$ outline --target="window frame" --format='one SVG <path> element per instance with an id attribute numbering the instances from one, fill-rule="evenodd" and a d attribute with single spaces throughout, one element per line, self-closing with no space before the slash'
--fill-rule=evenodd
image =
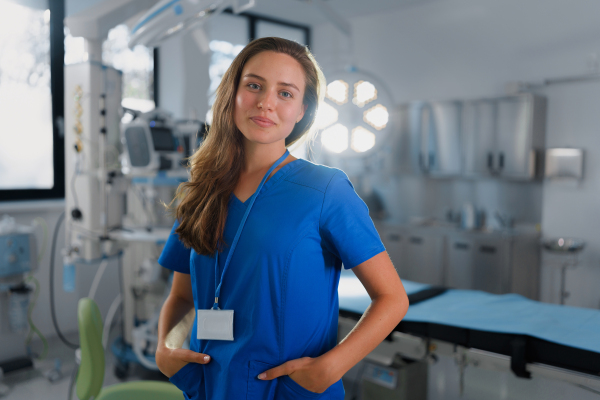
<path id="1" fill-rule="evenodd" d="M 50 79 L 53 137 L 53 152 L 54 186 L 50 189 L 0 189 L 0 201 L 61 199 L 65 197 L 64 117 L 64 34 L 65 0 L 48 1 L 50 13 Z"/>
<path id="2" fill-rule="evenodd" d="M 0 189 L 0 203 L 11 201 L 65 199 L 65 159 L 64 136 L 64 60 L 65 54 L 64 39 L 65 0 L 54 0 L 49 2 L 50 16 L 50 53 L 51 95 L 53 130 L 53 152 L 54 186 L 50 189 Z M 244 12 L 237 15 L 247 18 L 249 23 L 248 41 L 256 39 L 256 29 L 258 21 L 263 21 L 303 30 L 307 47 L 311 49 L 311 28 L 308 26 L 251 13 Z M 159 50 L 154 47 L 153 56 L 154 69 L 153 74 L 153 94 L 155 105 L 159 107 Z M 224 11 L 233 14 L 231 8 Z"/>
<path id="3" fill-rule="evenodd" d="M 235 14 L 230 7 L 223 12 L 227 13 L 245 17 L 248 19 L 249 23 L 248 41 L 256 40 L 256 35 L 257 23 L 260 21 L 268 22 L 288 27 L 295 28 L 299 29 L 304 31 L 305 41 L 307 47 L 311 50 L 311 27 L 309 26 L 283 20 L 277 18 L 267 17 L 262 15 L 246 12 Z"/>

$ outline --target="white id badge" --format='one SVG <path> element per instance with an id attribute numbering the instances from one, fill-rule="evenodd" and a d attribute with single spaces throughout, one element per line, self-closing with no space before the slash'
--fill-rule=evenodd
<path id="1" fill-rule="evenodd" d="M 229 310 L 199 309 L 197 316 L 197 339 L 224 340 L 234 341 L 233 332 L 233 320 L 234 310 Z"/>

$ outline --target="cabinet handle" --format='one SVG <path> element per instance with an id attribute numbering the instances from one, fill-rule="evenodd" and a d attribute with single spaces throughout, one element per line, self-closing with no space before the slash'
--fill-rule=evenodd
<path id="1" fill-rule="evenodd" d="M 401 236 L 397 234 L 388 234 L 388 239 L 392 241 L 399 241 L 401 240 Z"/>
<path id="2" fill-rule="evenodd" d="M 481 246 L 480 247 L 480 252 L 485 253 L 491 254 L 495 254 L 496 252 L 496 247 L 493 246 L 483 245 Z"/>
<path id="3" fill-rule="evenodd" d="M 489 170 L 493 170 L 493 154 L 492 152 L 488 152 L 487 159 L 487 165 Z"/>
<path id="4" fill-rule="evenodd" d="M 504 166 L 504 156 L 503 152 L 500 152 L 499 155 L 499 166 L 500 170 L 502 170 Z"/>
<path id="5" fill-rule="evenodd" d="M 455 249 L 462 250 L 469 250 L 469 246 L 470 247 L 467 243 L 462 243 L 458 242 L 454 244 Z"/>
<path id="6" fill-rule="evenodd" d="M 418 237 L 410 237 L 410 242 L 413 244 L 422 244 L 423 240 L 422 238 Z"/>

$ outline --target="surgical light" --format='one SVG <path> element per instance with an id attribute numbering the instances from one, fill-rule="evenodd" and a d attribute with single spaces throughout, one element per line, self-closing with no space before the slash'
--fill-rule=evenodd
<path id="1" fill-rule="evenodd" d="M 355 151 L 361 153 L 369 150 L 374 147 L 375 143 L 375 135 L 371 132 L 364 128 L 360 126 L 352 130 L 351 144 L 351 148 Z"/>
<path id="2" fill-rule="evenodd" d="M 340 153 L 344 151 L 348 148 L 348 129 L 343 124 L 338 123 L 324 130 L 321 134 L 321 141 L 324 146 L 330 151 L 336 153 Z"/>
<path id="3" fill-rule="evenodd" d="M 377 91 L 374 85 L 370 82 L 361 80 L 354 84 L 354 90 L 353 103 L 362 108 L 366 104 L 376 99 L 377 99 Z"/>
<path id="4" fill-rule="evenodd" d="M 349 84 L 342 80 L 336 80 L 327 85 L 326 96 L 328 98 L 335 103 L 339 105 L 345 104 L 348 100 L 348 92 Z"/>
<path id="5" fill-rule="evenodd" d="M 180 23 L 175 26 L 166 30 L 165 34 L 165 38 L 166 37 L 170 36 L 179 31 L 182 29 L 183 29 L 184 25 L 183 23 Z"/>
<path id="6" fill-rule="evenodd" d="M 200 29 L 210 17 L 218 14 L 231 7 L 236 14 L 255 6 L 255 0 L 247 0 L 241 5 L 242 0 L 160 0 L 139 19 L 132 29 L 132 35 L 128 45 L 132 48 L 139 44 L 149 47 L 157 47 L 168 38 L 185 31 Z"/>
<path id="7" fill-rule="evenodd" d="M 375 152 L 387 144 L 393 131 L 391 113 L 393 102 L 386 86 L 373 76 L 354 68 L 350 68 L 336 73 L 327 86 L 326 94 L 323 104 L 319 105 L 315 127 L 321 131 L 321 142 L 324 150 L 336 158 L 343 158 L 364 157 Z"/>
<path id="8" fill-rule="evenodd" d="M 363 120 L 367 123 L 373 127 L 378 130 L 385 128 L 388 122 L 389 118 L 389 114 L 386 107 L 378 103 L 377 105 L 364 112 L 363 116 Z"/>
<path id="9" fill-rule="evenodd" d="M 339 114 L 337 110 L 333 107 L 327 103 L 323 102 L 319 107 L 316 118 L 315 124 L 318 129 L 323 129 L 327 127 L 336 122 L 337 122 Z"/>

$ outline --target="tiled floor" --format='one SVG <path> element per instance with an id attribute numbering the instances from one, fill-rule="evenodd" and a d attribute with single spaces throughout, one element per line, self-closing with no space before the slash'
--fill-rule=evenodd
<path id="1" fill-rule="evenodd" d="M 34 362 L 34 369 L 14 372 L 4 377 L 2 384 L 8 387 L 8 393 L 0 396 L 0 400 L 64 400 L 68 399 L 69 388 L 72 374 L 75 366 L 75 360 L 74 351 L 66 346 L 56 337 L 49 339 L 49 353 L 45 360 Z M 167 379 L 159 372 L 149 371 L 140 366 L 131 365 L 127 380 L 152 379 L 156 380 Z M 115 357 L 111 352 L 107 352 L 104 386 L 108 386 L 120 382 L 114 375 Z M 56 358 L 60 358 L 62 377 L 54 382 L 50 382 L 45 375 L 54 368 Z M 77 342 L 77 334 L 66 335 L 70 341 Z M 119 330 L 112 329 L 110 344 Z M 41 344 L 37 343 L 34 348 L 41 348 Z M 73 391 L 72 399 L 76 400 L 77 398 Z"/>
<path id="2" fill-rule="evenodd" d="M 467 369 L 465 377 L 465 393 L 461 396 L 458 389 L 459 378 L 454 357 L 440 357 L 437 363 L 429 366 L 428 400 L 472 400 L 477 399 L 498 400 L 513 399 L 517 400 L 564 399 L 590 400 L 599 398 L 597 390 L 587 390 L 563 382 L 539 378 L 530 380 L 516 378 L 509 371 L 501 372 L 472 368 Z M 35 369 L 8 374 L 1 383 L 10 389 L 4 396 L 0 395 L 0 400 L 63 400 L 68 399 L 70 380 L 75 364 L 73 351 L 60 342 L 58 338 L 51 338 L 49 356 L 43 361 L 35 362 Z M 131 365 L 127 380 L 149 379 L 154 380 L 167 379 L 159 372 L 152 372 L 140 366 Z M 115 356 L 111 353 L 107 352 L 104 385 L 108 386 L 120 382 L 114 375 Z M 44 374 L 53 369 L 56 357 L 61 359 L 63 377 L 52 384 Z M 347 400 L 356 399 L 352 394 L 352 388 L 360 392 L 360 385 L 354 386 L 350 380 L 344 382 Z M 360 366 L 355 366 L 344 378 L 354 378 L 355 370 Z M 110 344 L 119 333 L 119 329 L 112 329 Z M 69 341 L 77 341 L 77 335 L 68 335 Z M 40 342 L 33 348 L 41 348 Z M 74 394 L 71 400 L 77 400 Z"/>

